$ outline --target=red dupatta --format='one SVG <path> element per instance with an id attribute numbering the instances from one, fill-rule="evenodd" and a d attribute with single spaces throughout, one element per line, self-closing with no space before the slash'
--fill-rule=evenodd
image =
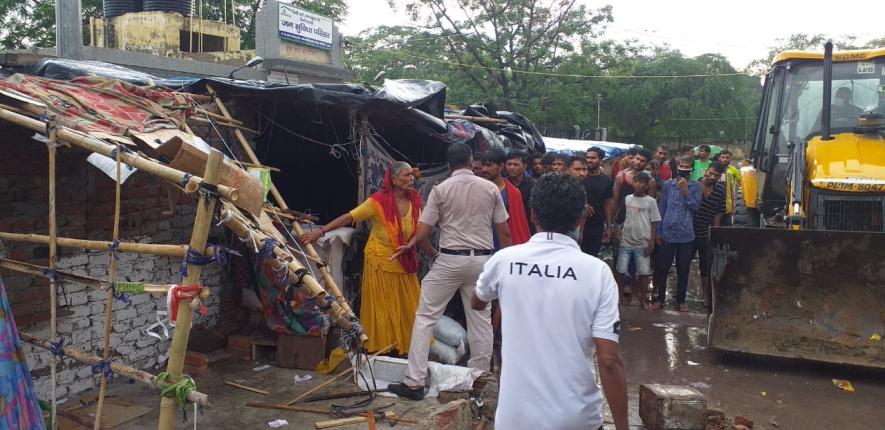
<path id="1" fill-rule="evenodd" d="M 381 219 L 388 234 L 395 254 L 397 247 L 406 245 L 407 241 L 404 237 L 402 227 L 402 221 L 397 204 L 393 184 L 391 166 L 386 170 L 381 190 L 370 195 L 370 201 Z M 398 259 L 406 273 L 417 273 L 419 262 L 416 246 L 399 255 Z M 417 231 L 417 227 L 420 210 L 423 206 L 423 202 L 419 192 L 413 189 L 406 192 L 406 196 L 410 200 L 412 208 L 412 226 L 413 236 Z"/>
<path id="2" fill-rule="evenodd" d="M 508 211 L 509 215 L 508 224 L 510 231 L 512 245 L 516 245 L 526 243 L 532 237 L 529 229 L 528 222 L 523 203 L 521 193 L 517 187 L 505 179 L 504 181 L 508 199 Z"/>

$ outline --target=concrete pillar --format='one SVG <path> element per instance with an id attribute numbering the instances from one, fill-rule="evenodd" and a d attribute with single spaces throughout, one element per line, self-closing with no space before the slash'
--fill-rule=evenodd
<path id="1" fill-rule="evenodd" d="M 82 59 L 83 48 L 82 17 L 82 9 L 80 0 L 56 0 L 56 5 L 55 9 L 56 17 L 56 48 L 58 57 L 77 60 Z"/>

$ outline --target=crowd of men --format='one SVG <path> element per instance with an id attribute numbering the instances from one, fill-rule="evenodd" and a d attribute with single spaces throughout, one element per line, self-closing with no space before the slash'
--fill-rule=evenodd
<path id="1" fill-rule="evenodd" d="M 615 161 L 610 176 L 602 170 L 606 154 L 602 148 L 592 147 L 583 154 L 550 152 L 543 154 L 493 148 L 473 161 L 474 174 L 497 183 L 503 192 L 505 183 L 512 189 L 503 197 L 510 217 L 511 233 L 515 224 L 522 224 L 521 217 L 525 216 L 529 230 L 534 234 L 534 226 L 529 220 L 531 194 L 536 179 L 547 173 L 568 174 L 578 179 L 585 188 L 586 203 L 579 227 L 571 234 L 585 253 L 598 258 L 604 245 L 613 248 L 613 264 L 625 303 L 639 305 L 651 310 L 665 308 L 667 278 L 675 260 L 677 283 L 675 294 L 675 309 L 684 312 L 688 311 L 686 303 L 689 269 L 694 258 L 698 259 L 703 289 L 708 307 L 710 302 L 709 257 L 707 247 L 709 227 L 731 225 L 735 211 L 735 202 L 741 177 L 740 170 L 731 164 L 732 154 L 726 148 L 713 157 L 710 146 L 686 147 L 676 157 L 671 157 L 668 146 L 660 145 L 653 152 L 640 148 L 631 149 Z M 518 190 L 524 207 L 514 212 L 514 189 Z M 525 241 L 514 237 L 514 245 Z"/>
<path id="2" fill-rule="evenodd" d="M 596 353 L 600 378 L 617 429 L 627 429 L 626 371 L 617 345 L 620 331 L 619 305 L 638 304 L 651 311 L 665 307 L 667 277 L 675 259 L 677 270 L 676 309 L 684 312 L 690 262 L 698 254 L 709 306 L 710 284 L 706 240 L 710 225 L 718 225 L 733 214 L 740 173 L 730 166 L 731 154 L 725 149 L 713 159 L 709 147 L 687 148 L 673 160 L 665 146 L 657 147 L 654 155 L 646 149 L 632 149 L 614 163 L 612 178 L 603 171 L 604 150 L 595 146 L 580 155 L 558 153 L 536 154 L 493 148 L 475 158 L 468 146 L 453 143 L 446 152 L 452 176 L 433 188 L 422 211 L 415 236 L 404 248 L 418 247 L 435 260 L 422 283 L 404 381 L 388 386 L 390 392 L 411 400 L 423 399 L 432 331 L 449 300 L 459 291 L 464 304 L 471 358 L 467 365 L 489 372 L 495 336 L 501 335 L 500 394 L 495 424 L 507 428 L 602 429 L 602 395 L 589 362 Z M 615 273 L 598 257 L 604 245 L 613 246 Z M 433 227 L 440 229 L 439 249 L 435 249 L 428 240 Z M 648 289 L 653 278 L 654 293 Z"/>

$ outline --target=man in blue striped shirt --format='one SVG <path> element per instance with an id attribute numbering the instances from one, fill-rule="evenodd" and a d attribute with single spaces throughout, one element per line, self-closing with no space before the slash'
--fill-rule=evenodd
<path id="1" fill-rule="evenodd" d="M 658 201 L 662 221 L 658 224 L 657 240 L 661 247 L 654 278 L 654 283 L 658 291 L 657 303 L 652 306 L 653 309 L 661 309 L 664 305 L 666 297 L 666 279 L 675 257 L 677 268 L 676 308 L 681 312 L 688 312 L 685 302 L 690 266 L 694 252 L 693 243 L 695 239 L 693 224 L 693 216 L 700 206 L 702 195 L 700 183 L 691 179 L 691 175 L 694 161 L 691 157 L 684 156 L 679 159 L 676 175 L 662 185 Z"/>

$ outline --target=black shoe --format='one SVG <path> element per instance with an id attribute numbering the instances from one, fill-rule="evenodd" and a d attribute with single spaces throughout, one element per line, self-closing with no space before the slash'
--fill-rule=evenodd
<path id="1" fill-rule="evenodd" d="M 403 383 L 396 383 L 388 385 L 388 391 L 395 394 L 400 397 L 411 400 L 418 401 L 423 400 L 425 395 L 424 392 L 424 388 L 411 388 L 407 385 Z"/>

